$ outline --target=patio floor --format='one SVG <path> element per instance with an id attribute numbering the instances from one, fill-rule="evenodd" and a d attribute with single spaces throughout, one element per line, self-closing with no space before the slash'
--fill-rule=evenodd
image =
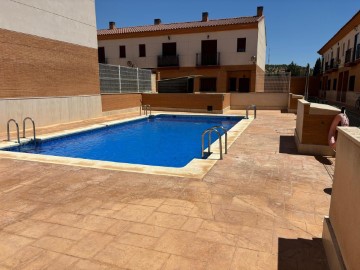
<path id="1" fill-rule="evenodd" d="M 0 269 L 163 269 L 321 269 L 328 269 L 321 241 L 323 216 L 328 215 L 330 196 L 326 192 L 333 184 L 327 168 L 329 159 L 297 154 L 293 136 L 296 116 L 278 111 L 259 111 L 258 116 L 235 142 L 223 160 L 218 162 L 201 181 L 195 179 L 104 170 L 6 159 L 0 159 Z M 43 133 L 93 123 L 91 120 L 39 130 Z M 241 113 L 230 110 L 229 114 Z"/>

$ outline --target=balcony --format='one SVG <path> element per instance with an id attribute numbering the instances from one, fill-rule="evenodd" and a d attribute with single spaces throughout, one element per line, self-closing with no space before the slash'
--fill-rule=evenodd
<path id="1" fill-rule="evenodd" d="M 359 43 L 356 47 L 356 53 L 355 60 L 356 60 L 360 59 L 360 45 Z"/>
<path id="2" fill-rule="evenodd" d="M 345 64 L 347 64 L 351 62 L 351 55 L 352 49 L 351 48 L 347 50 L 345 54 Z"/>
<path id="3" fill-rule="evenodd" d="M 179 67 L 179 55 L 159 55 L 158 58 L 158 67 Z"/>
<path id="4" fill-rule="evenodd" d="M 220 52 L 216 52 L 218 53 L 209 54 L 205 54 L 197 53 L 196 56 L 196 66 L 219 66 L 220 64 Z"/>

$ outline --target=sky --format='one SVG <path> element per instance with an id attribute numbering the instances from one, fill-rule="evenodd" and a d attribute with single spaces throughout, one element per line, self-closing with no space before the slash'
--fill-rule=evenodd
<path id="1" fill-rule="evenodd" d="M 195 21 L 201 20 L 201 12 L 209 11 L 209 19 L 216 19 L 256 15 L 257 6 L 263 6 L 264 10 L 267 39 L 267 57 L 266 64 L 289 64 L 293 62 L 304 67 L 309 63 L 312 68 L 319 56 L 316 52 L 347 22 L 360 10 L 360 0 L 354 0 L 228 0 L 157 0 L 153 1 L 145 0 L 95 0 L 96 7 L 97 29 L 107 29 L 109 21 L 115 21 L 117 27 L 139 26 L 153 24 L 154 18 L 160 18 L 163 23 Z"/>

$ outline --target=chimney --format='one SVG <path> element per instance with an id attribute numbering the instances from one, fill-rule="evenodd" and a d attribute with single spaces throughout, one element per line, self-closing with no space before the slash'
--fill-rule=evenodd
<path id="1" fill-rule="evenodd" d="M 161 19 L 157 18 L 158 19 L 154 19 L 154 25 L 160 25 L 161 23 Z"/>
<path id="2" fill-rule="evenodd" d="M 257 9 L 257 16 L 259 17 L 263 16 L 263 6 L 258 6 Z"/>
<path id="3" fill-rule="evenodd" d="M 115 29 L 116 29 L 116 25 L 115 22 L 111 21 L 110 23 L 109 21 L 109 28 L 110 30 Z"/>
<path id="4" fill-rule="evenodd" d="M 202 15 L 202 22 L 207 22 L 208 20 L 208 14 L 209 16 L 208 12 L 203 12 Z"/>

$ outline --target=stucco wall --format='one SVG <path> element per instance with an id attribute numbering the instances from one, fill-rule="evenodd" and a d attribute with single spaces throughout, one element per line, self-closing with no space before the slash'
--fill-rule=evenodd
<path id="1" fill-rule="evenodd" d="M 331 197 L 330 214 L 330 221 L 338 243 L 345 265 L 347 269 L 358 269 L 360 262 L 359 249 L 360 251 L 360 235 L 359 231 L 360 225 L 360 141 L 360 129 L 353 127 L 339 127 L 338 131 L 335 173 Z"/>
<path id="2" fill-rule="evenodd" d="M 97 48 L 96 24 L 95 11 L 95 4 L 94 0 L 21 0 L 14 1 L 8 0 L 0 0 L 0 7 L 1 12 L 0 21 L 0 28 L 27 34 L 34 35 L 59 41 L 67 42 L 92 48 Z"/>
<path id="3" fill-rule="evenodd" d="M 196 54 L 201 52 L 201 40 L 217 40 L 217 49 L 220 53 L 220 65 L 248 65 L 252 56 L 257 55 L 258 33 L 258 29 L 243 29 L 217 32 L 208 32 L 189 34 L 159 36 L 142 38 L 130 38 L 122 40 L 99 40 L 98 47 L 105 47 L 105 56 L 108 60 L 108 64 L 126 65 L 129 60 L 138 67 L 145 68 L 157 68 L 157 56 L 162 55 L 162 43 L 177 42 L 177 53 L 179 56 L 181 67 L 191 67 L 196 66 Z M 246 52 L 237 52 L 237 38 L 246 38 Z M 126 58 L 119 58 L 119 45 L 126 45 Z M 139 44 L 145 44 L 146 48 L 146 57 L 139 57 Z M 260 60 L 262 65 L 264 50 L 262 44 Z M 264 33 L 260 32 L 259 35 Z"/>
<path id="4" fill-rule="evenodd" d="M 231 99 L 230 103 L 231 109 L 244 109 L 248 106 L 252 104 L 256 105 L 258 109 L 286 109 L 288 104 L 288 93 L 264 93 L 261 92 L 257 93 L 231 93 Z"/>
<path id="5" fill-rule="evenodd" d="M 142 97 L 141 94 L 135 93 L 133 94 L 103 94 L 101 95 L 102 105 L 102 109 L 104 112 L 109 111 L 126 109 L 131 108 L 138 107 L 141 105 L 141 101 Z"/>
<path id="6" fill-rule="evenodd" d="M 266 37 L 265 20 L 263 19 L 259 22 L 258 27 L 258 34 L 257 53 L 257 65 L 264 71 L 265 71 L 266 57 L 266 52 L 267 42 Z"/>
<path id="7" fill-rule="evenodd" d="M 231 94 L 174 94 L 176 93 L 167 94 L 142 94 L 142 103 L 151 105 L 152 108 L 168 109 L 171 108 L 177 110 L 188 111 L 190 110 L 206 112 L 208 107 L 208 106 L 212 106 L 213 111 L 221 112 L 228 103 L 225 97 Z"/>
<path id="8" fill-rule="evenodd" d="M 80 120 L 84 119 L 97 117 L 102 114 L 101 103 L 101 99 L 100 95 L 95 95 L 93 96 L 81 96 L 34 98 L 20 98 L 0 99 L 0 132 L 6 132 L 6 124 L 9 119 L 14 119 L 18 122 L 21 132 L 22 122 L 25 117 L 30 117 L 34 120 L 37 127 Z M 12 126 L 11 131 L 15 130 Z"/>

